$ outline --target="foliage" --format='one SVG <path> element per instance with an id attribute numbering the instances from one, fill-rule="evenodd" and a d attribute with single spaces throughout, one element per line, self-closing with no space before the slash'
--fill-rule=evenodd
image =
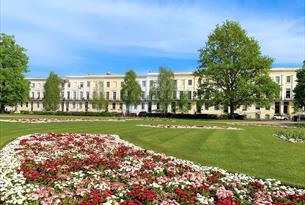
<path id="1" fill-rule="evenodd" d="M 51 73 L 50 71 L 49 77 L 48 77 L 44 86 L 44 92 L 45 90 L 43 101 L 43 105 L 45 110 L 48 111 L 55 111 L 59 108 L 60 100 L 60 86 L 61 80 L 59 76 L 52 71 Z"/>
<path id="2" fill-rule="evenodd" d="M 273 136 L 275 127 L 249 126 L 243 126 L 244 131 L 240 131 L 216 130 L 192 130 L 170 129 L 159 129 L 135 126 L 139 124 L 145 124 L 156 123 L 169 124 L 171 121 L 167 119 L 148 119 L 129 120 L 126 122 L 87 122 L 84 126 L 84 122 L 49 123 L 46 125 L 41 125 L 26 123 L 18 123 L 2 122 L 1 133 L 0 148 L 17 137 L 33 133 L 46 133 L 50 132 L 63 133 L 90 133 L 94 134 L 103 133 L 111 133 L 119 135 L 130 142 L 146 148 L 148 150 L 152 150 L 199 163 L 205 165 L 221 167 L 232 172 L 237 172 L 260 178 L 276 178 L 288 184 L 305 188 L 304 173 L 304 166 L 299 166 L 304 164 L 304 156 L 299 153 L 304 153 L 305 144 L 292 144 L 284 143 Z M 233 121 L 224 120 L 214 121 L 208 120 L 174 119 L 174 124 L 215 125 L 240 126 L 236 125 L 227 125 Z M 13 114 L 10 118 L 34 118 L 40 116 Z M 40 117 L 46 118 L 50 117 L 54 119 L 54 115 L 45 115 Z M 60 118 L 75 118 L 72 116 L 57 116 Z M 7 116 L 0 115 L 1 119 L 8 119 Z M 89 118 L 85 116 L 81 117 L 76 118 Z"/>
<path id="3" fill-rule="evenodd" d="M 305 130 L 303 129 L 291 129 L 289 130 L 280 130 L 275 132 L 275 135 L 282 139 L 286 141 L 289 141 L 295 143 L 305 143 Z"/>
<path id="4" fill-rule="evenodd" d="M 122 101 L 126 104 L 127 110 L 128 114 L 129 112 L 131 104 L 132 105 L 137 105 L 140 103 L 141 99 L 141 88 L 137 81 L 136 80 L 136 74 L 133 70 L 129 70 L 125 75 L 124 80 L 121 91 L 121 97 Z"/>
<path id="5" fill-rule="evenodd" d="M 103 110 L 101 109 L 106 109 L 108 105 L 108 101 L 105 97 L 104 93 L 102 89 L 103 87 L 103 83 L 101 82 L 99 82 L 99 89 L 96 89 L 93 93 L 93 99 L 91 101 L 92 106 L 94 109 Z"/>
<path id="6" fill-rule="evenodd" d="M 294 94 L 295 92 L 294 99 L 294 107 L 296 110 L 301 109 L 303 109 L 305 112 L 305 59 L 303 62 L 303 68 L 297 71 L 297 84 L 295 88 L 294 89 Z"/>
<path id="7" fill-rule="evenodd" d="M 163 113 L 167 113 L 168 111 L 168 106 L 173 100 L 173 94 L 176 89 L 176 88 L 174 80 L 174 73 L 169 69 L 165 67 L 160 67 L 159 69 L 159 73 L 156 85 L 151 88 L 150 93 L 156 101 L 160 104 L 160 108 Z"/>
<path id="8" fill-rule="evenodd" d="M 122 116 L 122 114 L 118 112 L 69 112 L 57 111 L 55 112 L 51 111 L 47 112 L 43 111 L 32 111 L 32 112 L 24 110 L 25 111 L 20 111 L 21 114 L 34 115 L 48 115 L 65 116 L 92 116 L 109 117 L 118 117 Z"/>
<path id="9" fill-rule="evenodd" d="M 10 36 L 0 32 L 0 108 L 0 112 L 4 112 L 5 106 L 15 106 L 19 103 L 26 103 L 29 99 L 29 89 L 30 91 L 29 83 L 24 77 L 24 73 L 28 72 L 28 61 L 29 59 L 25 52 L 26 49 L 17 44 L 15 40 L 14 36 Z"/>
<path id="10" fill-rule="evenodd" d="M 272 179 L 258 179 L 244 174 L 232 173 L 217 167 L 201 166 L 188 161 L 146 150 L 132 144 L 116 135 L 104 134 L 98 134 L 54 133 L 50 132 L 43 134 L 33 134 L 21 137 L 8 144 L 0 153 L 0 172 L 6 174 L 1 178 L 0 203 L 11 204 L 27 204 L 33 202 L 44 204 L 80 204 L 84 205 L 95 204 L 145 205 L 158 204 L 206 204 L 229 205 L 250 204 L 301 205 L 305 200 L 305 190 L 292 187 L 285 186 L 279 181 Z M 181 125 L 159 125 L 163 127 L 180 127 Z"/>
<path id="11" fill-rule="evenodd" d="M 177 102 L 178 107 L 180 111 L 180 112 L 185 113 L 187 113 L 191 108 L 190 104 L 191 102 L 191 101 L 188 96 L 187 92 L 183 92 L 183 94 L 182 94 Z"/>
<path id="12" fill-rule="evenodd" d="M 248 36 L 245 30 L 241 28 L 237 22 L 231 21 L 226 21 L 221 25 L 217 25 L 214 31 L 208 36 L 208 41 L 203 48 L 199 50 L 200 54 L 200 64 L 198 70 L 193 74 L 199 77 L 199 88 L 197 92 L 199 99 L 204 101 L 211 105 L 220 105 L 230 108 L 230 115 L 233 115 L 235 110 L 242 105 L 246 105 L 259 104 L 261 107 L 268 106 L 278 98 L 280 90 L 280 86 L 275 83 L 268 75 L 272 64 L 272 59 L 262 55 L 258 42 L 253 38 Z"/>

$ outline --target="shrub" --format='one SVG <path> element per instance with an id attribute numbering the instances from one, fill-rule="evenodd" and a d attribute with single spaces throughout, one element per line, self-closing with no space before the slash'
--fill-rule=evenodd
<path id="1" fill-rule="evenodd" d="M 305 143 L 305 130 L 300 129 L 296 130 L 297 129 L 293 130 L 282 130 L 276 131 L 275 135 L 280 138 L 286 141 L 288 141 L 296 143 Z"/>

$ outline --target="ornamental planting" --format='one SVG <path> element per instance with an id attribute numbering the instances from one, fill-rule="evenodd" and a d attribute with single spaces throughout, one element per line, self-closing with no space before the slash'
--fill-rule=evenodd
<path id="1" fill-rule="evenodd" d="M 0 153 L 0 204 L 40 204 L 45 205 L 52 204 L 78 204 L 83 205 L 100 204 L 113 205 L 111 204 L 130 205 L 153 204 L 168 205 L 177 204 L 213 204 L 217 205 L 252 204 L 270 204 L 282 205 L 305 204 L 305 190 L 284 186 L 279 181 L 272 179 L 259 179 L 241 174 L 230 173 L 222 169 L 197 165 L 189 161 L 182 160 L 143 149 L 127 142 L 114 135 L 70 134 L 65 133 L 61 134 L 48 133 L 46 134 L 34 134 L 21 137 L 5 146 Z"/>

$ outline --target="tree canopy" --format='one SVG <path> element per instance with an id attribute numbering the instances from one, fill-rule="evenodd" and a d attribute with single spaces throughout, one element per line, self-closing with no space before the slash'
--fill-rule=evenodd
<path id="1" fill-rule="evenodd" d="M 164 67 L 160 67 L 159 69 L 159 73 L 157 81 L 155 86 L 153 86 L 151 90 L 151 94 L 153 97 L 159 104 L 162 112 L 167 113 L 168 111 L 168 106 L 173 100 L 173 94 L 176 89 L 176 87 L 174 79 L 174 73 L 168 68 Z"/>
<path id="2" fill-rule="evenodd" d="M 28 63 L 29 59 L 25 52 L 26 49 L 17 44 L 15 40 L 14 36 L 7 35 L 3 33 L 0 33 L 0 111 L 3 112 L 6 106 L 15 106 L 19 103 L 26 103 L 29 99 L 29 89 L 30 91 L 29 82 L 25 78 L 24 73 L 28 72 Z"/>
<path id="3" fill-rule="evenodd" d="M 304 59 L 302 69 L 298 70 L 297 73 L 297 83 L 295 88 L 294 89 L 294 94 L 295 92 L 294 99 L 294 107 L 296 110 L 303 109 L 305 112 L 305 61 Z"/>
<path id="4" fill-rule="evenodd" d="M 180 112 L 185 113 L 186 113 L 191 109 L 191 105 L 190 107 L 191 100 L 190 100 L 188 95 L 187 92 L 183 92 L 182 96 L 181 94 L 179 100 L 177 102 L 178 107 Z"/>
<path id="5" fill-rule="evenodd" d="M 103 90 L 103 82 L 99 82 L 98 86 L 99 88 L 95 90 L 94 89 L 93 95 L 93 99 L 91 101 L 92 107 L 95 109 L 101 110 L 103 109 L 107 110 L 106 109 L 108 105 L 108 101 L 105 97 Z"/>
<path id="6" fill-rule="evenodd" d="M 122 101 L 126 104 L 127 110 L 128 113 L 130 110 L 130 106 L 133 105 L 137 105 L 140 103 L 141 99 L 141 92 L 142 94 L 141 88 L 137 81 L 136 80 L 136 74 L 133 70 L 129 70 L 125 75 L 123 85 L 122 83 L 121 96 Z"/>
<path id="7" fill-rule="evenodd" d="M 45 110 L 48 111 L 54 111 L 58 110 L 60 103 L 60 98 L 61 100 L 60 93 L 60 88 L 61 80 L 59 76 L 54 72 L 52 70 L 49 75 L 44 86 L 44 92 L 45 90 L 43 101 L 43 105 Z"/>
<path id="8" fill-rule="evenodd" d="M 280 86 L 269 77 L 269 71 L 271 68 L 273 60 L 269 57 L 263 56 L 258 42 L 253 38 L 248 36 L 246 31 L 236 22 L 232 21 L 226 21 L 221 25 L 217 25 L 213 32 L 208 36 L 208 40 L 203 48 L 200 48 L 199 67 L 193 74 L 199 77 L 199 88 L 196 93 L 200 100 L 204 101 L 210 105 L 220 105 L 230 108 L 230 115 L 233 116 L 235 110 L 242 105 L 246 105 L 259 104 L 261 107 L 268 106 L 279 97 L 280 90 Z"/>

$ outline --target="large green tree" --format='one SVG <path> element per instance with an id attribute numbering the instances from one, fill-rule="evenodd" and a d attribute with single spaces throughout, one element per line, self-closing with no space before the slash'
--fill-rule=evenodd
<path id="1" fill-rule="evenodd" d="M 249 105 L 256 104 L 262 107 L 268 106 L 279 97 L 280 90 L 280 86 L 273 81 L 269 76 L 269 71 L 271 68 L 273 60 L 269 57 L 263 56 L 258 42 L 253 38 L 248 36 L 247 32 L 236 22 L 232 21 L 226 21 L 221 25 L 217 25 L 214 31 L 208 36 L 208 40 L 203 48 L 199 50 L 200 54 L 198 70 L 194 72 L 194 75 L 199 77 L 199 88 L 196 93 L 200 99 L 211 105 L 221 105 L 230 108 L 230 115 L 233 116 L 236 109 L 242 105 Z"/>
<path id="2" fill-rule="evenodd" d="M 305 110 L 305 61 L 304 59 L 302 69 L 298 70 L 297 73 L 297 84 L 295 88 L 294 89 L 294 94 L 295 92 L 294 99 L 294 108 L 297 110 L 301 109 Z"/>
<path id="3" fill-rule="evenodd" d="M 157 81 L 155 86 L 152 87 L 151 93 L 153 97 L 157 102 L 160 106 L 160 110 L 165 113 L 169 112 L 168 111 L 168 107 L 173 100 L 173 94 L 176 89 L 175 83 L 174 80 L 174 73 L 169 69 L 165 67 L 160 67 L 159 69 L 159 73 Z"/>
<path id="4" fill-rule="evenodd" d="M 43 101 L 44 109 L 47 111 L 54 111 L 58 110 L 60 103 L 60 98 L 61 100 L 60 93 L 61 93 L 60 90 L 61 80 L 59 76 L 54 72 L 52 70 L 49 75 L 44 86 L 44 96 Z"/>
<path id="5" fill-rule="evenodd" d="M 183 92 L 182 96 L 181 94 L 179 100 L 177 102 L 178 107 L 180 112 L 185 113 L 187 113 L 191 108 L 191 100 L 190 100 L 188 95 L 187 92 Z"/>
<path id="6" fill-rule="evenodd" d="M 107 110 L 106 109 L 108 105 L 108 101 L 105 97 L 103 90 L 103 82 L 99 82 L 98 87 L 98 89 L 94 90 L 93 95 L 93 99 L 91 101 L 92 107 L 95 109 L 101 110 L 103 109 Z"/>
<path id="7" fill-rule="evenodd" d="M 15 106 L 19 103 L 26 103 L 29 99 L 29 82 L 25 78 L 24 73 L 28 72 L 28 63 L 29 59 L 25 52 L 25 48 L 22 47 L 16 43 L 14 36 L 7 35 L 3 33 L 0 33 L 0 112 L 4 112 L 6 106 Z"/>
<path id="8" fill-rule="evenodd" d="M 141 92 L 142 94 L 141 88 L 139 84 L 136 80 L 136 74 L 133 70 L 129 70 L 125 75 L 123 85 L 122 83 L 121 96 L 122 101 L 126 104 L 127 112 L 128 113 L 129 113 L 131 104 L 132 105 L 137 105 L 140 103 L 141 99 Z"/>

